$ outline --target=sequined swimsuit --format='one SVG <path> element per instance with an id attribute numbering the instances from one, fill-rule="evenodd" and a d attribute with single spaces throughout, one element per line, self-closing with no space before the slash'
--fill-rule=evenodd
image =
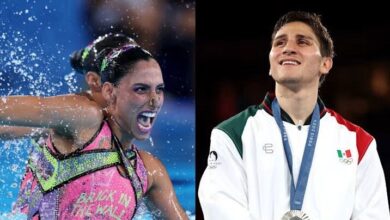
<path id="1" fill-rule="evenodd" d="M 57 151 L 50 138 L 42 143 L 35 143 L 31 154 L 25 175 L 22 181 L 19 196 L 14 209 L 27 215 L 29 219 L 37 220 L 90 219 L 131 219 L 134 215 L 138 199 L 147 190 L 147 172 L 134 144 L 131 149 L 120 151 L 108 123 L 104 121 L 101 127 L 91 140 L 78 150 L 68 155 L 62 155 Z M 122 174 L 117 166 L 124 163 L 131 164 L 131 169 L 125 166 L 127 175 Z"/>

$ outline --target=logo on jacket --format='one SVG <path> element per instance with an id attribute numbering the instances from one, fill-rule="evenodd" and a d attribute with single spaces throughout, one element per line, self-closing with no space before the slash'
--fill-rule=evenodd
<path id="1" fill-rule="evenodd" d="M 266 152 L 264 153 L 271 154 L 274 152 L 273 147 L 274 146 L 270 143 L 266 143 L 265 145 L 264 143 L 263 150 Z"/>
<path id="2" fill-rule="evenodd" d="M 338 157 L 341 163 L 342 162 L 346 164 L 350 165 L 353 161 L 352 155 L 350 149 L 348 149 L 344 151 L 339 149 L 340 150 L 337 150 Z"/>
<path id="3" fill-rule="evenodd" d="M 212 151 L 209 153 L 208 160 L 208 167 L 214 169 L 212 168 L 216 168 L 219 163 L 220 165 L 220 162 L 218 162 L 218 155 L 216 151 Z"/>

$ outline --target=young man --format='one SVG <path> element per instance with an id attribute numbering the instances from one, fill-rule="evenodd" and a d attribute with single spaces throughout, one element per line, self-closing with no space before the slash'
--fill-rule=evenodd
<path id="1" fill-rule="evenodd" d="M 289 12 L 280 18 L 276 24 L 272 36 L 272 47 L 269 55 L 270 67 L 270 74 L 275 81 L 275 93 L 268 93 L 261 105 L 251 107 L 218 125 L 212 132 L 210 151 L 217 160 L 204 171 L 199 188 L 199 197 L 205 219 L 338 219 L 342 220 L 373 219 L 390 219 L 384 174 L 376 148 L 376 143 L 373 137 L 361 128 L 346 120 L 333 110 L 326 108 L 318 96 L 318 89 L 325 76 L 332 68 L 334 51 L 332 40 L 327 30 L 322 24 L 319 15 L 305 12 Z"/>

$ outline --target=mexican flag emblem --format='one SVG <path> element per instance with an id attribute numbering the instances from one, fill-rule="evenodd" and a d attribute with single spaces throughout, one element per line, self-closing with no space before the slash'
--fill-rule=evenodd
<path id="1" fill-rule="evenodd" d="M 350 149 L 344 150 L 345 151 L 338 149 L 340 150 L 337 150 L 338 157 L 341 163 L 342 162 L 343 162 L 347 164 L 351 164 L 353 160 L 352 159 L 352 155 Z"/>

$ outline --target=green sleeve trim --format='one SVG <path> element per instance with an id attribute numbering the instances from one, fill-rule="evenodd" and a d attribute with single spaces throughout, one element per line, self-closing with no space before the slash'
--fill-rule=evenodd
<path id="1" fill-rule="evenodd" d="M 249 107 L 245 110 L 234 116 L 226 120 L 219 124 L 216 128 L 226 133 L 231 139 L 235 145 L 236 148 L 242 159 L 243 153 L 242 138 L 242 134 L 247 122 L 248 118 L 254 116 L 259 108 L 260 107 L 254 105 Z"/>

